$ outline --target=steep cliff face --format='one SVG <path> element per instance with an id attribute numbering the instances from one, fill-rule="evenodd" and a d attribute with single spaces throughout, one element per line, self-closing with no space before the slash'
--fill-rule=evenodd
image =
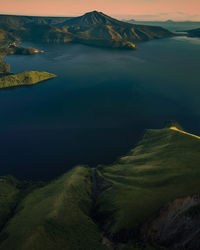
<path id="1" fill-rule="evenodd" d="M 169 203 L 161 209 L 157 215 L 146 223 L 141 229 L 142 237 L 145 241 L 156 243 L 160 245 L 164 246 L 168 248 L 179 249 L 189 249 L 193 250 L 196 249 L 200 249 L 200 195 L 193 196 L 189 196 L 185 198 L 180 198 L 173 201 Z"/>

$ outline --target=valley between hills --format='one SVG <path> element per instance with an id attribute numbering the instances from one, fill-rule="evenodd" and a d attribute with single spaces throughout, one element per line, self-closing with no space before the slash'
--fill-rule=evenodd
<path id="1" fill-rule="evenodd" d="M 127 250 L 136 249 L 140 250 L 161 249 L 199 249 L 200 245 L 199 229 L 200 201 L 200 188 L 199 183 L 200 171 L 199 167 L 200 157 L 200 139 L 186 132 L 175 122 L 170 121 L 161 129 L 147 130 L 137 145 L 129 152 L 110 165 L 100 165 L 96 169 L 92 169 L 87 166 L 78 166 L 51 182 L 47 183 L 39 183 L 19 181 L 12 177 L 0 177 L 0 184 L 0 250 L 31 250 L 35 249 L 40 250 L 62 250 L 110 249 Z"/>

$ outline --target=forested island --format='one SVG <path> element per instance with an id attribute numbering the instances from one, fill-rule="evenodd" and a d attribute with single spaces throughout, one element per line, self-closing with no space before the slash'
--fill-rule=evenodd
<path id="1" fill-rule="evenodd" d="M 5 39 L 6 40 L 1 40 L 0 53 L 0 88 L 6 88 L 22 86 L 29 85 L 33 85 L 40 82 L 56 77 L 56 75 L 45 72 L 33 71 L 27 71 L 16 74 L 12 74 L 10 70 L 10 65 L 2 60 L 4 57 L 10 55 L 32 55 L 45 52 L 41 50 L 33 48 L 26 48 L 17 45 L 17 38 L 15 42 L 11 39 L 10 41 Z"/>
<path id="2" fill-rule="evenodd" d="M 33 85 L 43 81 L 51 79 L 56 77 L 56 75 L 49 73 L 45 72 L 31 71 L 26 71 L 16 74 L 11 74 L 4 76 L 0 77 L 0 89 L 3 88 L 17 87 L 22 86 Z"/>
<path id="3" fill-rule="evenodd" d="M 0 75 L 6 74 L 10 74 L 10 65 L 7 63 L 3 61 L 3 58 L 9 55 L 32 55 L 40 53 L 42 53 L 45 51 L 33 48 L 26 48 L 17 45 L 17 42 L 10 41 L 8 40 L 4 40 L 6 41 L 1 41 L 0 52 Z"/>

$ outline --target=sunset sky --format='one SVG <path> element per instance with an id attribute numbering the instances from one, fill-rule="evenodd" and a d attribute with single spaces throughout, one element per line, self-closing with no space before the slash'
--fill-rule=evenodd
<path id="1" fill-rule="evenodd" d="M 107 14 L 121 19 L 124 18 L 133 18 L 137 20 L 166 20 L 170 19 L 177 20 L 193 20 L 200 21 L 200 0 L 1 0 L 0 9 L 0 13 L 3 14 L 34 15 L 57 16 L 77 16 L 93 10 L 101 11 Z"/>

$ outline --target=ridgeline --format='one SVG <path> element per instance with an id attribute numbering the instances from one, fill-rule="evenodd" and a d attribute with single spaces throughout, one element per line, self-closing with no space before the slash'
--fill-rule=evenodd
<path id="1" fill-rule="evenodd" d="M 200 187 L 199 183 L 200 175 L 199 163 L 200 159 L 200 139 L 180 129 L 174 129 L 174 121 L 161 129 L 147 130 L 138 145 L 111 165 L 100 166 L 96 169 L 91 169 L 86 166 L 78 166 L 50 183 L 34 185 L 17 181 L 10 177 L 5 178 L 1 177 L 0 202 L 0 250 L 7 250 L 44 250 L 63 250 L 110 249 L 127 250 L 136 249 L 140 250 L 161 249 L 199 249 L 200 245 L 199 235 L 200 225 L 199 221 L 200 209 Z"/>
<path id="2" fill-rule="evenodd" d="M 135 42 L 147 41 L 149 40 L 165 38 L 173 36 L 174 34 L 167 30 L 161 27 L 142 25 L 136 25 L 120 21 L 110 17 L 101 12 L 93 11 L 79 17 L 67 18 L 26 17 L 21 16 L 0 15 L 0 28 L 4 34 L 0 39 L 0 43 L 5 40 L 10 41 L 16 40 L 31 41 L 47 43 L 66 43 L 70 42 L 79 43 L 95 46 L 112 48 L 131 49 L 131 50 L 136 49 Z"/>

